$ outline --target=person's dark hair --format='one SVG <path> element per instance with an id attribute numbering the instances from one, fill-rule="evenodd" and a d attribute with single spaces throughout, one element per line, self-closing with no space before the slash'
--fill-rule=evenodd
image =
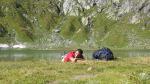
<path id="1" fill-rule="evenodd" d="M 81 54 L 83 54 L 83 50 L 82 49 L 78 49 L 75 51 L 77 51 Z"/>

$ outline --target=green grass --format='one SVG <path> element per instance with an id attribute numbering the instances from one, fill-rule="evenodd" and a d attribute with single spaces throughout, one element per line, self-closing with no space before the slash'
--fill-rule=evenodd
<path id="1" fill-rule="evenodd" d="M 92 61 L 88 60 L 83 63 L 61 63 L 61 61 L 55 60 L 49 61 L 51 60 L 42 60 L 22 61 L 13 61 L 15 62 L 7 61 L 1 61 L 0 64 L 0 84 L 149 84 L 150 82 L 150 64 L 149 66 L 150 61 L 150 57 L 135 57 L 131 58 L 120 58 L 114 61 L 108 61 L 110 62 L 102 61 Z"/>

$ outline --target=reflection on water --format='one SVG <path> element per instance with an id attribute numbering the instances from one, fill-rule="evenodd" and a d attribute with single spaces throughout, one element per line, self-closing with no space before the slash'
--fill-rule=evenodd
<path id="1" fill-rule="evenodd" d="M 12 60 L 10 61 L 26 60 L 37 60 L 41 59 L 52 60 L 61 60 L 61 56 L 65 54 L 68 51 L 64 51 L 60 50 L 62 51 L 56 50 L 58 51 L 54 50 L 0 50 L 0 61 L 8 61 Z M 127 57 L 142 56 L 150 56 L 150 50 L 113 50 L 114 56 L 117 57 Z M 86 59 L 92 59 L 92 55 L 93 51 L 84 51 L 84 55 Z"/>
<path id="2" fill-rule="evenodd" d="M 61 57 L 64 53 L 63 51 L 59 51 L 45 50 L 1 50 L 0 53 L 0 60 L 3 61 L 1 60 L 6 61 L 12 60 L 10 61 L 25 60 L 32 60 L 45 59 L 49 60 L 54 59 L 60 59 Z"/>

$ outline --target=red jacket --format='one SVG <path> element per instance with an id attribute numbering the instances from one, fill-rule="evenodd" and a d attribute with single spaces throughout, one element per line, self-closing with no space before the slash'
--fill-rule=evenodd
<path id="1" fill-rule="evenodd" d="M 64 62 L 70 62 L 71 60 L 71 58 L 75 58 L 75 53 L 76 52 L 72 51 L 68 53 L 67 53 L 64 58 Z"/>

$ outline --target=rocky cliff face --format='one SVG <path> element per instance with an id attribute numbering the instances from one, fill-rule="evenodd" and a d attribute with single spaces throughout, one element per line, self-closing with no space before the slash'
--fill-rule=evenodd
<path id="1" fill-rule="evenodd" d="M 28 46 L 32 48 L 48 49 L 55 48 L 79 48 L 77 47 L 86 48 L 95 48 L 103 46 L 114 48 L 150 48 L 150 36 L 149 38 L 150 32 L 150 0 L 0 0 L 0 35 L 1 43 L 13 44 L 24 43 Z"/>
<path id="2" fill-rule="evenodd" d="M 129 23 L 134 24 L 140 23 L 142 19 L 144 19 L 146 17 L 150 17 L 150 1 L 148 0 L 63 0 L 64 4 L 63 5 L 63 10 L 65 14 L 69 14 L 70 16 L 74 15 L 75 16 L 83 16 L 85 15 L 80 13 L 84 13 L 83 12 L 90 9 L 94 7 L 96 10 L 90 12 L 88 16 L 87 17 L 97 16 L 95 15 L 98 13 L 99 13 L 103 12 L 108 16 L 106 17 L 114 20 L 118 20 L 122 18 L 121 17 L 125 16 L 130 13 L 132 14 L 129 19 L 128 18 Z"/>

